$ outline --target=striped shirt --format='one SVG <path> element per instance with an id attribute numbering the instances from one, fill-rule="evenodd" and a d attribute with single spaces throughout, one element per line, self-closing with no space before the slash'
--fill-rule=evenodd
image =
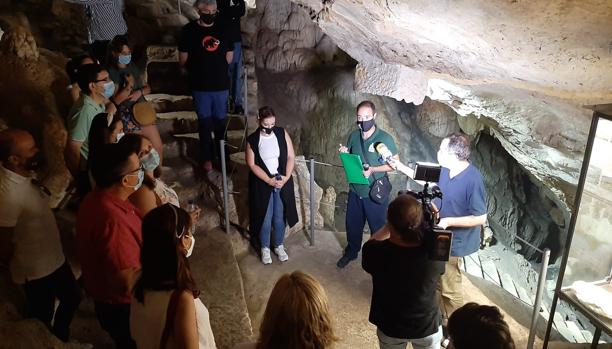
<path id="1" fill-rule="evenodd" d="M 122 13 L 124 5 L 122 0 L 64 0 L 68 2 L 80 4 L 85 6 L 85 12 L 88 22 L 88 40 L 90 44 L 96 41 L 112 40 L 117 35 L 124 35 L 127 31 L 127 26 L 123 17 Z"/>

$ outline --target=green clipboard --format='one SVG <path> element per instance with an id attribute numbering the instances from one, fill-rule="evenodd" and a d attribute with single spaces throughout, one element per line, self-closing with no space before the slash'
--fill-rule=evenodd
<path id="1" fill-rule="evenodd" d="M 355 154 L 345 153 L 340 153 L 340 158 L 343 165 L 348 183 L 355 184 L 364 184 L 369 185 L 369 181 L 363 174 L 363 164 L 361 160 L 359 155 Z"/>

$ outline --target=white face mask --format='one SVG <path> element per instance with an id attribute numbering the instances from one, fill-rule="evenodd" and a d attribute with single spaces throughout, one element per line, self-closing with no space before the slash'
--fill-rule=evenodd
<path id="1" fill-rule="evenodd" d="M 189 248 L 188 249 L 186 253 L 186 257 L 189 258 L 192 254 L 195 244 L 195 237 L 192 235 L 190 235 L 189 238 L 191 239 L 191 243 Z"/>
<path id="2" fill-rule="evenodd" d="M 120 132 L 122 133 L 117 133 L 116 138 L 116 142 L 117 144 L 120 140 L 125 134 L 124 132 Z"/>

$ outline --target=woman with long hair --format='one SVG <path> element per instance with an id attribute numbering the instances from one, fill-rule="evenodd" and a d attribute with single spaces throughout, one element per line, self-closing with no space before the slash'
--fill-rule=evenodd
<path id="1" fill-rule="evenodd" d="M 256 343 L 238 345 L 235 349 L 276 349 L 280 348 L 303 349 L 330 349 L 337 340 L 334 334 L 327 296 L 321 284 L 313 277 L 300 271 L 295 272 L 281 276 L 274 286 L 269 298 L 260 328 L 259 338 Z"/>
<path id="2" fill-rule="evenodd" d="M 249 176 L 249 198 L 251 242 L 255 248 L 261 247 L 261 260 L 263 264 L 272 264 L 271 252 L 271 246 L 281 262 L 287 261 L 288 257 L 283 244 L 286 224 L 292 226 L 296 224 L 298 220 L 292 175 L 295 162 L 295 155 L 291 139 L 288 134 L 283 128 L 276 126 L 276 116 L 274 110 L 270 107 L 266 106 L 259 109 L 258 121 L 259 125 L 258 129 L 247 137 L 246 161 L 250 169 Z"/>
<path id="3" fill-rule="evenodd" d="M 191 348 L 207 349 L 216 347 L 210 324 L 208 311 L 201 301 L 192 276 L 188 259 L 194 249 L 195 241 L 193 235 L 191 218 L 186 211 L 171 204 L 166 204 L 152 210 L 143 219 L 142 227 L 141 274 L 134 287 L 134 292 L 130 312 L 130 330 L 138 348 Z"/>

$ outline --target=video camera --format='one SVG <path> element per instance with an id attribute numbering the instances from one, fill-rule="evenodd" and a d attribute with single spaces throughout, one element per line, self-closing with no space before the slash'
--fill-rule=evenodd
<path id="1" fill-rule="evenodd" d="M 449 261 L 452 239 L 452 231 L 442 229 L 436 226 L 440 219 L 435 215 L 439 212 L 432 203 L 432 200 L 436 198 L 442 199 L 443 193 L 437 185 L 430 186 L 430 182 L 438 183 L 441 171 L 441 166 L 433 163 L 419 162 L 407 165 L 414 169 L 414 181 L 425 181 L 422 191 L 418 192 L 406 190 L 399 191 L 397 195 L 410 195 L 421 201 L 423 214 L 423 219 L 421 228 L 422 238 L 429 253 L 430 259 L 440 261 Z"/>

